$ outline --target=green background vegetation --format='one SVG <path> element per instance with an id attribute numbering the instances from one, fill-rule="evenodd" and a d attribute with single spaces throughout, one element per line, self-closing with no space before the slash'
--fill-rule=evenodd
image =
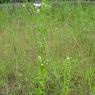
<path id="1" fill-rule="evenodd" d="M 32 2 L 36 0 L 0 0 L 0 3 L 17 3 L 15 2 L 19 3 L 26 2 Z M 93 0 L 37 0 L 40 1 L 48 1 L 52 2 L 59 1 L 57 2 L 62 1 L 95 1 Z"/>

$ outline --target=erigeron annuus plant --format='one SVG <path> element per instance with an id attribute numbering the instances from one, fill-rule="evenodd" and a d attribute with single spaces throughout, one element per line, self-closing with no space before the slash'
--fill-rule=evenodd
<path id="1" fill-rule="evenodd" d="M 38 73 L 36 80 L 37 82 L 38 80 L 38 83 L 39 87 L 37 88 L 35 88 L 35 93 L 38 95 L 46 93 L 44 91 L 44 89 L 45 85 L 44 87 L 47 77 L 48 79 L 48 73 L 45 66 L 46 66 L 46 49 L 45 51 L 46 48 L 45 37 L 47 30 L 45 25 L 46 21 L 45 16 L 45 8 L 42 4 L 42 7 L 38 15 L 38 11 L 37 13 L 38 17 L 37 15 L 39 23 L 39 24 L 37 28 L 37 30 L 39 34 L 39 42 L 38 40 L 39 44 L 39 51 L 38 60 L 38 64 L 39 68 Z M 45 3 L 45 1 L 41 2 L 44 3 Z"/>

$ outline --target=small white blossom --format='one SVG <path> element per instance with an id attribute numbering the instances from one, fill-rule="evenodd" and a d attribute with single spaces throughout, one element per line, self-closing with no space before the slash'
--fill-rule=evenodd
<path id="1" fill-rule="evenodd" d="M 33 3 L 33 4 L 36 8 L 41 7 L 42 4 L 40 3 Z"/>
<path id="2" fill-rule="evenodd" d="M 41 61 L 41 56 L 38 56 L 38 60 Z"/>

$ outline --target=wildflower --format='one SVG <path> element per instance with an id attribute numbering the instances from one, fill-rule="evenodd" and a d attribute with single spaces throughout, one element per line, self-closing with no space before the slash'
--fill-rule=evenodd
<path id="1" fill-rule="evenodd" d="M 34 2 L 33 4 L 35 7 L 37 11 L 38 14 L 40 12 L 40 8 L 42 5 L 42 3 L 38 2 Z"/>
<path id="2" fill-rule="evenodd" d="M 33 5 L 37 8 L 41 7 L 42 4 L 40 3 L 33 3 Z"/>
<path id="3" fill-rule="evenodd" d="M 41 61 L 41 56 L 38 56 L 38 60 Z"/>

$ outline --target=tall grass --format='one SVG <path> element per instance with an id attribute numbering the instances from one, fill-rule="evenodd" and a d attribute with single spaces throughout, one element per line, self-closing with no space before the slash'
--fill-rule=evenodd
<path id="1" fill-rule="evenodd" d="M 95 46 L 94 42 L 95 40 L 94 35 L 95 37 L 95 8 L 94 4 L 81 4 L 79 3 L 75 4 L 67 2 L 62 2 L 64 3 L 54 3 L 50 5 L 48 6 L 50 7 L 45 6 L 44 4 L 39 13 L 37 13 L 34 7 L 30 4 L 25 4 L 24 7 L 22 5 L 12 6 L 2 6 L 0 10 L 0 95 L 94 95 L 95 93 L 95 81 L 94 83 L 95 75 L 94 65 L 95 57 L 94 59 L 95 53 L 95 49 L 94 51 Z"/>

